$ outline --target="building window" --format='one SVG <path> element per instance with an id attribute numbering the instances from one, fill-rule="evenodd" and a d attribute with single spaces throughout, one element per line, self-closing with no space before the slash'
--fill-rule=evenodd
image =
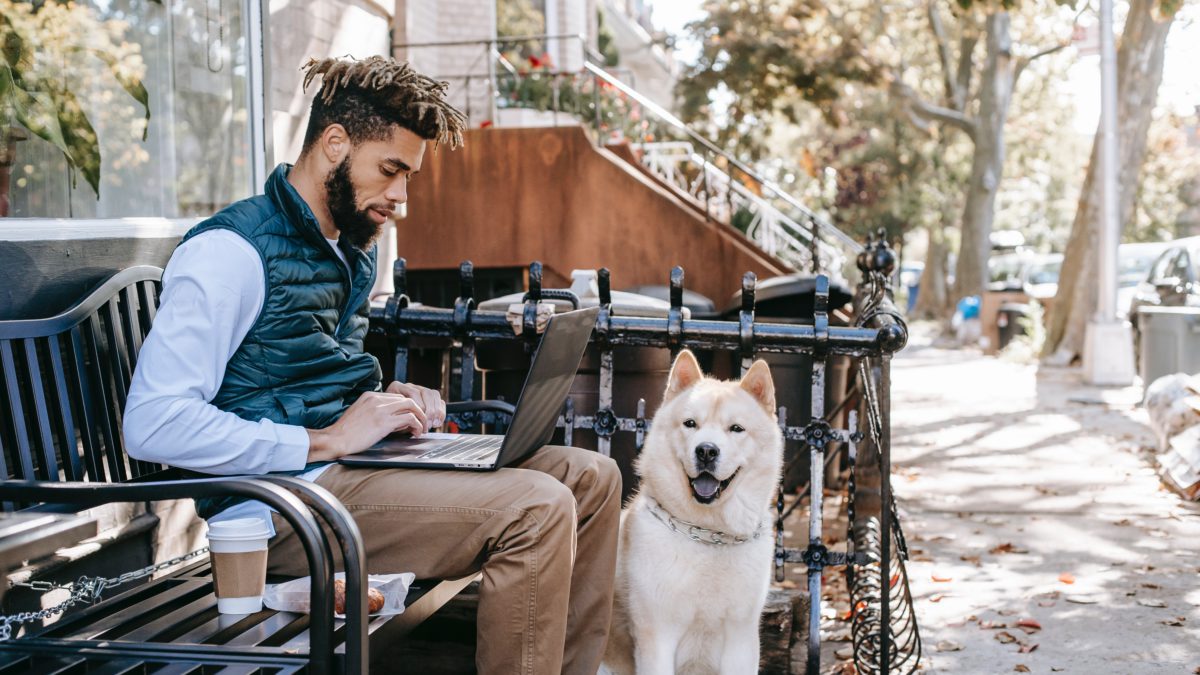
<path id="1" fill-rule="evenodd" d="M 223 206 L 253 194 L 248 96 L 248 51 L 243 4 L 238 0 L 79 0 L 75 2 L 0 0 L 0 36 L 9 63 L 0 65 L 0 80 L 6 77 L 5 66 L 44 104 L 52 105 L 75 167 L 55 143 L 45 140 L 0 108 L 0 158 L 0 171 L 8 171 L 7 216 L 26 218 L 107 218 L 150 217 L 183 218 L 210 215 Z M 13 59 L 13 44 L 25 47 L 22 59 Z"/>

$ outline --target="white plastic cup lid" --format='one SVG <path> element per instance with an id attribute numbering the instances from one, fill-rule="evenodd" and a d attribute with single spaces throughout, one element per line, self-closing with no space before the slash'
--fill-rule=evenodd
<path id="1" fill-rule="evenodd" d="M 208 538 L 226 541 L 242 541 L 266 539 L 270 538 L 270 530 L 265 520 L 258 518 L 242 518 L 209 523 Z"/>

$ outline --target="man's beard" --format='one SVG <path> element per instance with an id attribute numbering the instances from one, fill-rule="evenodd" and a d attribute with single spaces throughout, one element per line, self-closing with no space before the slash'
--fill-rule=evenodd
<path id="1" fill-rule="evenodd" d="M 360 210 L 356 207 L 357 202 L 356 191 L 350 177 L 350 158 L 348 155 L 328 176 L 325 181 L 327 204 L 334 224 L 348 242 L 360 250 L 366 250 L 381 232 L 381 225 L 377 225 L 368 214 L 369 208 Z"/>

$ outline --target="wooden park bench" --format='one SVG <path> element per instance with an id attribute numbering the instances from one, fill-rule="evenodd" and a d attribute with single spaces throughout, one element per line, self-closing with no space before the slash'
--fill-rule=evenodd
<path id="1" fill-rule="evenodd" d="M 5 512 L 72 512 L 114 502 L 147 502 L 228 495 L 251 497 L 270 505 L 292 524 L 304 545 L 312 578 L 313 607 L 311 615 L 266 610 L 243 617 L 218 614 L 208 556 L 193 553 L 186 566 L 146 583 L 140 583 L 166 565 L 151 566 L 113 578 L 73 583 L 69 605 L 100 601 L 47 626 L 31 623 L 7 625 L 14 638 L 0 642 L 0 673 L 112 672 L 199 673 L 367 673 L 370 638 L 385 635 L 388 643 L 415 627 L 472 580 L 419 581 L 409 592 L 403 615 L 368 619 L 365 610 L 365 559 L 360 532 L 346 510 L 329 492 L 312 483 L 286 477 L 234 477 L 182 479 L 178 470 L 132 459 L 125 452 L 121 436 L 122 413 L 138 353 L 155 317 L 162 270 L 143 266 L 118 272 L 68 311 L 47 319 L 0 321 L 0 496 Z M 334 545 L 341 549 L 350 590 L 345 621 L 333 618 L 332 577 Z M 44 610 L 20 618 L 35 620 L 51 618 Z M 47 590 L 57 585 L 34 581 L 33 590 Z"/>

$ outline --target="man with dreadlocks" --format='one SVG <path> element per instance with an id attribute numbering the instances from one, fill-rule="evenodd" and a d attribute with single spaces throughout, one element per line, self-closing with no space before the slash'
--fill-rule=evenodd
<path id="1" fill-rule="evenodd" d="M 320 76 L 301 154 L 294 166 L 279 165 L 266 182 L 265 193 L 231 205 L 186 233 L 164 272 L 160 310 L 140 355 L 128 398 L 124 428 L 128 452 L 135 458 L 172 465 L 199 474 L 292 474 L 325 486 L 349 508 L 362 532 L 371 573 L 411 571 L 423 578 L 459 578 L 481 571 L 477 663 L 480 673 L 596 673 L 604 652 L 610 615 L 620 501 L 620 475 L 609 458 L 573 448 L 543 447 L 519 466 L 488 473 L 346 468 L 333 460 L 365 450 L 389 433 L 406 431 L 418 436 L 442 424 L 446 409 L 436 391 L 397 382 L 380 391 L 380 364 L 362 348 L 368 325 L 368 295 L 376 275 L 376 236 L 396 206 L 406 201 L 408 181 L 419 171 L 427 144 L 461 146 L 464 117 L 444 100 L 446 87 L 389 58 L 374 57 L 365 60 L 327 59 L 306 63 L 305 86 Z M 198 512 L 211 521 L 260 516 L 273 526 L 268 565 L 274 574 L 307 575 L 301 544 L 286 522 L 260 502 L 197 499 Z"/>

